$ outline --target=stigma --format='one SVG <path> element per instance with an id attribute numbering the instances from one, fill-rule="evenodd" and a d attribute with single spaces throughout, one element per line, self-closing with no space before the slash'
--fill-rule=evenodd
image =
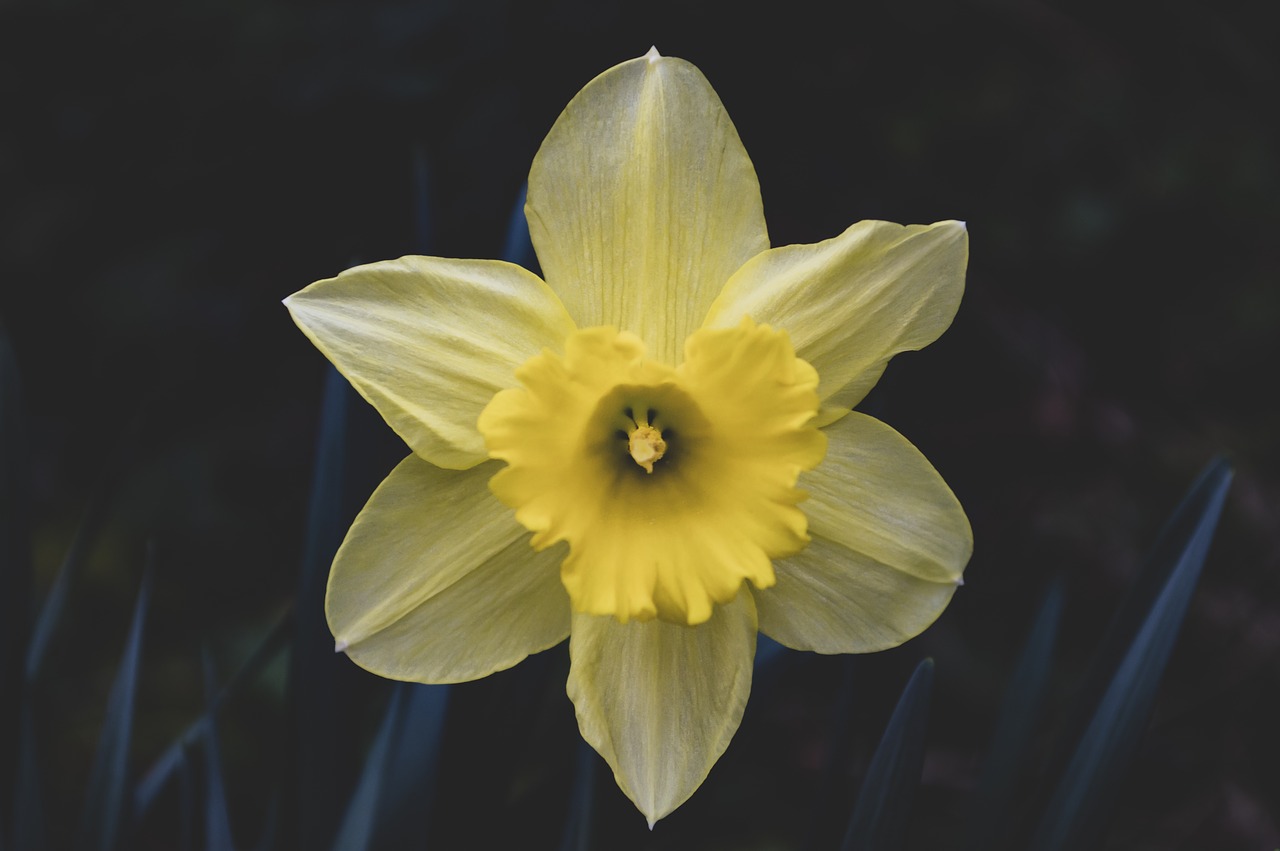
<path id="1" fill-rule="evenodd" d="M 645 469 L 646 473 L 652 474 L 654 463 L 660 460 L 666 452 L 667 444 L 659 430 L 647 424 L 638 426 L 630 432 L 628 442 L 628 450 L 632 458 L 637 464 Z"/>

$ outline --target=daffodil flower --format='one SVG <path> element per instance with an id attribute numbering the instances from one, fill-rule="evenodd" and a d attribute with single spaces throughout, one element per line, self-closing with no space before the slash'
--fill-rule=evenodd
<path id="1" fill-rule="evenodd" d="M 360 666 L 388 678 L 441 684 L 480 678 L 570 638 L 569 687 L 582 736 L 608 761 L 621 788 L 652 824 L 684 802 L 706 777 L 739 725 L 749 692 L 758 630 L 793 649 L 857 654 L 896 646 L 931 625 L 951 599 L 973 547 L 969 524 L 956 498 L 924 457 L 892 428 L 853 410 L 896 353 L 930 344 L 951 323 L 963 289 L 968 235 L 957 221 L 912 227 L 868 220 L 818 244 L 770 248 L 755 171 L 720 100 L 694 65 L 651 52 L 594 78 L 566 107 L 537 153 L 529 175 L 526 217 L 545 280 L 507 262 L 413 257 L 361 266 L 308 287 L 285 301 L 297 324 L 414 450 L 377 489 L 347 534 L 330 573 L 325 611 L 339 649 Z"/>

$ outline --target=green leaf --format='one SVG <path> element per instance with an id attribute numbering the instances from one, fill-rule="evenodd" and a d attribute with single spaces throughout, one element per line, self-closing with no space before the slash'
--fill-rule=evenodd
<path id="1" fill-rule="evenodd" d="M 1019 779 L 1042 712 L 1063 605 L 1062 582 L 1053 581 L 1033 621 L 1032 629 L 1018 661 L 1003 700 L 990 749 L 983 768 L 970 812 L 967 839 L 962 847 L 975 851 L 987 851 L 998 846 L 1004 832 L 1008 830 Z"/>
<path id="2" fill-rule="evenodd" d="M 303 562 L 294 609 L 296 626 L 289 676 L 291 705 L 289 779 L 282 801 L 286 810 L 282 815 L 283 843 L 304 848 L 320 848 L 330 844 L 340 805 L 337 792 L 337 749 L 333 744 L 338 727 L 335 711 L 337 659 L 333 651 L 333 639 L 323 614 L 327 573 L 349 522 L 344 509 L 344 485 L 347 473 L 346 452 L 349 401 L 352 391 L 345 379 L 331 365 L 326 371 L 314 476 L 312 485 Z"/>
<path id="3" fill-rule="evenodd" d="M 842 846 L 845 851 L 892 851 L 904 847 L 914 794 L 920 780 L 924 755 L 929 703 L 933 681 L 934 663 L 930 657 L 919 663 L 903 692 L 869 765 Z"/>
<path id="4" fill-rule="evenodd" d="M 207 702 L 203 711 L 154 761 L 136 785 L 133 798 L 133 819 L 138 822 L 150 810 L 160 792 L 176 776 L 187 757 L 187 752 L 205 738 L 205 727 L 212 723 L 223 706 L 247 683 L 256 678 L 284 647 L 293 625 L 291 610 L 284 613 L 237 671 Z"/>
<path id="5" fill-rule="evenodd" d="M 179 847 L 184 851 L 190 851 L 195 848 L 195 800 L 197 783 L 195 771 L 189 751 L 184 751 L 178 764 L 180 802 L 179 813 Z"/>
<path id="6" fill-rule="evenodd" d="M 426 847 L 428 819 L 434 790 L 443 723 L 449 692 L 447 687 L 398 682 L 393 688 L 382 722 L 367 754 L 362 772 L 346 811 L 333 846 L 336 851 L 358 851 Z"/>
<path id="7" fill-rule="evenodd" d="M 141 424 L 140 418 L 135 418 L 124 432 L 119 443 L 109 457 L 91 494 L 58 572 L 36 620 L 26 654 L 25 673 L 27 682 L 31 683 L 38 677 L 49 642 L 62 614 L 70 587 L 83 568 L 90 548 L 104 520 L 110 504 L 109 497 L 114 491 L 122 475 Z"/>
<path id="8" fill-rule="evenodd" d="M 407 847 L 425 847 L 438 777 L 438 765 L 451 687 L 447 685 L 430 685 L 403 683 L 398 687 L 406 692 L 404 712 L 394 733 L 394 746 L 386 764 L 383 792 L 378 818 L 377 848 L 389 850 Z"/>
<path id="9" fill-rule="evenodd" d="M 1162 532 L 1132 594 L 1105 636 L 1083 694 L 1096 707 L 1088 718 L 1034 835 L 1030 846 L 1036 851 L 1093 848 L 1121 779 L 1135 751 L 1203 565 L 1233 475 L 1225 460 L 1216 460 L 1201 474 Z M 1089 699 L 1098 693 L 1096 704 Z"/>
<path id="10" fill-rule="evenodd" d="M 381 724 L 368 752 L 360 778 L 349 802 L 333 846 L 334 851 L 367 851 L 373 848 L 388 766 L 408 699 L 405 684 L 397 683 L 393 688 Z"/>
<path id="11" fill-rule="evenodd" d="M 233 851 L 234 847 L 227 804 L 215 714 L 210 706 L 206 710 L 207 722 L 204 726 L 205 769 L 205 851 Z M 202 647 L 202 661 L 205 683 L 206 704 L 211 704 L 216 694 L 216 680 L 212 656 L 207 644 Z"/>
<path id="12" fill-rule="evenodd" d="M 589 851 L 592 847 L 591 839 L 595 794 L 596 775 L 601 757 L 584 740 L 578 739 L 576 766 L 574 783 L 570 796 L 570 806 L 561 845 L 561 851 Z"/>
<path id="13" fill-rule="evenodd" d="M 110 693 L 105 718 L 89 780 L 86 808 L 77 847 L 86 851 L 109 851 L 117 846 L 121 835 L 134 704 L 141 652 L 143 627 L 150 591 L 152 570 L 152 553 L 148 552 L 148 566 L 141 584 L 122 660 Z"/>
<path id="14" fill-rule="evenodd" d="M 538 262 L 532 243 L 524 209 L 527 198 L 527 183 L 522 186 L 510 217 L 501 257 L 508 262 L 514 263 L 532 271 L 538 271 Z"/>

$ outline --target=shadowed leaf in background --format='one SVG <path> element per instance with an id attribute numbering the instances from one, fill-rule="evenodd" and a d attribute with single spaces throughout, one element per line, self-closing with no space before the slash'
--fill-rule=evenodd
<path id="1" fill-rule="evenodd" d="M 334 851 L 362 851 L 427 848 L 430 806 L 433 799 L 441 733 L 449 693 L 447 687 L 398 682 L 392 690 L 382 722 L 367 755 L 360 779 L 348 805 L 333 846 Z"/>
<path id="2" fill-rule="evenodd" d="M 332 846 L 335 851 L 368 851 L 373 848 L 381 799 L 387 767 L 404 711 L 406 696 L 403 684 L 397 683 L 393 688 L 380 726 L 366 756 L 363 770 L 354 792 L 346 808 L 344 816 Z"/>
<path id="3" fill-rule="evenodd" d="M 155 548 L 149 546 L 146 569 L 141 584 L 121 663 L 111 689 L 99 742 L 89 780 L 85 812 L 77 847 L 83 851 L 110 851 L 118 845 L 122 834 L 129 751 L 132 735 L 133 715 L 141 652 L 143 627 L 151 586 Z"/>
<path id="4" fill-rule="evenodd" d="M 1063 604 L 1063 589 L 1061 581 L 1053 581 L 1034 618 L 1032 628 L 1018 661 L 1003 700 L 992 740 L 971 806 L 966 840 L 962 846 L 967 851 L 987 851 L 998 846 L 1004 833 L 1009 830 L 1020 773 L 1025 768 L 1029 750 L 1040 718 L 1048 686 Z"/>
<path id="5" fill-rule="evenodd" d="M 1210 464 L 1186 495 L 1162 531 L 1132 593 L 1105 635 L 1081 694 L 1081 709 L 1092 709 L 1029 846 L 1036 851 L 1061 851 L 1093 847 L 1108 815 L 1120 782 L 1135 752 L 1209 548 L 1233 474 L 1230 465 L 1221 458 Z"/>
<path id="6" fill-rule="evenodd" d="M 576 764 L 573 788 L 570 794 L 570 805 L 567 815 L 564 835 L 560 847 L 561 851 L 590 851 L 595 793 L 595 779 L 600 758 L 592 748 L 583 740 L 578 740 Z"/>
<path id="7" fill-rule="evenodd" d="M 927 658 L 919 663 L 905 687 L 866 772 L 842 847 L 843 851 L 895 851 L 904 847 L 914 795 L 920 781 L 934 671 L 933 659 Z"/>
<path id="8" fill-rule="evenodd" d="M 281 824 L 284 844 L 305 848 L 327 848 L 335 828 L 339 805 L 337 785 L 335 694 L 335 672 L 338 661 L 333 651 L 333 641 L 324 616 L 325 585 L 332 558 L 340 545 L 347 520 L 343 507 L 343 490 L 346 472 L 345 453 L 350 386 L 336 370 L 328 366 L 326 373 L 303 561 L 295 603 L 295 632 L 289 676 L 291 746 L 284 766 L 289 778 L 283 800 L 286 810 Z"/>
<path id="9" fill-rule="evenodd" d="M 12 842 L 15 848 L 36 849 L 44 846 L 37 734 L 33 692 L 47 646 L 64 608 L 69 587 L 84 565 L 88 547 L 102 522 L 117 465 L 109 465 L 89 501 L 59 571 L 29 634 L 27 630 L 31 571 L 26 496 L 28 471 L 20 380 L 6 335 L 0 333 L 0 544 L 0 665 L 0 720 L 17 738 L 4 737 L 0 752 L 0 790 L 4 790 L 3 800 L 12 800 Z"/>
<path id="10" fill-rule="evenodd" d="M 206 642 L 202 647 L 202 666 L 204 675 L 207 722 L 203 725 L 205 754 L 205 851 L 233 851 L 234 847 L 227 802 L 216 718 L 212 705 L 217 693 L 215 671 L 211 652 Z"/>
<path id="11" fill-rule="evenodd" d="M 510 218 L 501 256 L 504 260 L 521 266 L 537 274 L 540 270 L 531 239 L 524 211 L 527 195 L 527 181 L 521 188 Z"/>
<path id="12" fill-rule="evenodd" d="M 258 676 L 284 647 L 293 625 L 291 610 L 281 616 L 262 641 L 233 675 L 212 697 L 207 699 L 204 711 L 159 755 L 137 783 L 134 793 L 133 816 L 135 821 L 140 821 L 151 809 L 161 791 L 188 761 L 187 752 L 205 738 L 205 727 L 213 722 L 222 706 L 246 684 Z"/>

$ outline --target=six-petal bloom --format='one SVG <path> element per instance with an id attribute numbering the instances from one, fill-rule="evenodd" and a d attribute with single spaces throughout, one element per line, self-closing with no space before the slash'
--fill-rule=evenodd
<path id="1" fill-rule="evenodd" d="M 362 266 L 306 288 L 286 301 L 296 323 L 414 450 L 376 491 L 349 531 L 331 570 L 325 609 L 339 648 L 360 666 L 390 678 L 439 683 L 480 678 L 570 637 L 569 690 L 582 734 L 611 764 L 618 784 L 652 823 L 685 801 L 704 779 L 738 727 L 748 694 L 758 630 L 793 648 L 829 653 L 869 652 L 897 645 L 924 630 L 948 604 L 973 547 L 969 523 L 951 491 L 917 449 L 885 424 L 853 411 L 894 354 L 930 344 L 951 323 L 963 290 L 968 235 L 960 222 L 915 227 L 864 221 L 823 243 L 770 249 L 754 170 L 720 101 L 696 67 L 652 52 L 597 76 L 565 109 L 541 147 L 530 171 L 526 215 L 545 281 L 515 264 L 416 257 Z"/>

